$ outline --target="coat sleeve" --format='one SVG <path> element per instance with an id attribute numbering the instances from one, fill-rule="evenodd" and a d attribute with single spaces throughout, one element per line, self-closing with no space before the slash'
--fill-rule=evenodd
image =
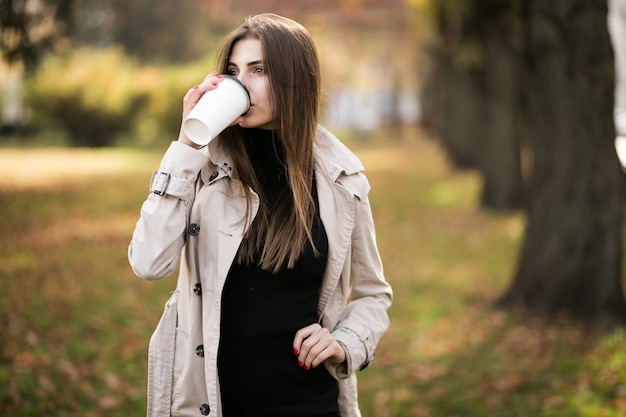
<path id="1" fill-rule="evenodd" d="M 362 198 L 356 198 L 355 218 L 350 251 L 350 281 L 351 289 L 348 303 L 343 311 L 337 324 L 332 332 L 333 337 L 343 346 L 346 352 L 346 362 L 342 364 L 326 364 L 332 374 L 337 378 L 346 378 L 356 371 L 367 367 L 374 357 L 374 352 L 379 341 L 389 326 L 389 320 L 387 312 L 392 300 L 392 291 L 391 287 L 384 278 L 382 263 L 377 246 L 373 219 L 367 193 L 364 193 Z"/>
<path id="2" fill-rule="evenodd" d="M 167 276 L 175 270 L 184 243 L 189 215 L 195 196 L 195 185 L 202 167 L 208 163 L 208 154 L 177 142 L 172 142 L 161 161 L 159 168 L 152 176 L 149 195 L 141 207 L 140 217 L 135 227 L 128 250 L 129 262 L 134 273 L 143 279 L 154 280 Z"/>

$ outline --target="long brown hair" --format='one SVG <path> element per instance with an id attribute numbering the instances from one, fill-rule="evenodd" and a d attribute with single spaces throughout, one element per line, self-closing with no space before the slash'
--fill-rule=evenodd
<path id="1" fill-rule="evenodd" d="M 218 58 L 218 68 L 222 73 L 226 73 L 231 52 L 236 42 L 245 39 L 259 39 L 262 46 L 264 66 L 269 81 L 270 97 L 276 129 L 274 133 L 275 139 L 280 140 L 285 154 L 286 173 L 290 190 L 289 196 L 280 200 L 277 207 L 270 213 L 262 199 L 257 217 L 252 224 L 245 223 L 248 230 L 238 253 L 238 262 L 251 261 L 256 251 L 261 251 L 260 268 L 276 272 L 285 265 L 292 268 L 308 240 L 315 249 L 310 231 L 315 209 L 312 193 L 313 175 L 313 145 L 318 118 L 321 89 L 319 61 L 314 43 L 308 31 L 297 22 L 274 14 L 261 14 L 249 17 L 226 37 Z M 244 143 L 245 130 L 237 125 L 225 130 L 220 136 L 220 140 L 232 156 L 235 167 L 234 176 L 254 189 L 259 191 L 259 182 L 247 154 Z M 250 217 L 252 196 L 245 186 L 247 199 L 246 223 Z"/>

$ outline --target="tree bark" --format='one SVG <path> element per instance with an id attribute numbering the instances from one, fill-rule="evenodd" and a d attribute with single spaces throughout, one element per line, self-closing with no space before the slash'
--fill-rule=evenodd
<path id="1" fill-rule="evenodd" d="M 485 59 L 485 114 L 482 147 L 480 154 L 480 168 L 483 180 L 481 198 L 481 207 L 496 210 L 509 210 L 522 208 L 523 190 L 519 136 L 517 116 L 519 111 L 519 66 L 520 60 L 518 32 L 515 28 L 517 17 L 514 9 L 510 2 L 490 6 L 491 13 L 481 13 L 484 18 L 481 25 Z"/>
<path id="2" fill-rule="evenodd" d="M 436 120 L 436 133 L 450 161 L 458 169 L 473 169 L 478 167 L 481 137 L 484 124 L 484 90 L 482 86 L 483 79 L 480 62 L 476 62 L 472 35 L 468 32 L 476 29 L 461 12 L 449 9 L 445 4 L 436 3 L 437 16 L 438 44 L 433 53 L 434 69 L 432 82 L 436 89 L 438 104 Z"/>
<path id="3" fill-rule="evenodd" d="M 547 316 L 564 313 L 591 324 L 611 325 L 625 322 L 626 310 L 621 279 L 622 255 L 621 169 L 614 146 L 615 131 L 613 121 L 614 65 L 607 25 L 607 0 L 528 0 L 526 4 L 527 38 L 524 130 L 533 154 L 533 168 L 527 211 L 527 225 L 513 283 L 497 305 L 504 307 L 524 307 L 532 312 Z"/>
<path id="4" fill-rule="evenodd" d="M 476 169 L 479 165 L 482 136 L 484 132 L 484 92 L 481 87 L 482 76 L 479 71 L 457 67 L 449 56 L 445 73 L 446 74 L 444 100 L 443 121 L 441 135 L 442 143 L 452 164 L 459 169 Z"/>
<path id="5" fill-rule="evenodd" d="M 432 83 L 437 90 L 438 105 L 435 111 L 438 117 L 438 135 L 450 161 L 457 169 L 479 169 L 483 179 L 481 202 L 482 207 L 497 210 L 521 209 L 523 194 L 520 154 L 516 117 L 518 112 L 519 92 L 517 80 L 519 69 L 519 31 L 515 26 L 517 18 L 515 3 L 508 0 L 476 0 L 468 3 L 435 2 L 439 35 L 439 46 L 433 53 L 436 69 L 433 75 Z"/>

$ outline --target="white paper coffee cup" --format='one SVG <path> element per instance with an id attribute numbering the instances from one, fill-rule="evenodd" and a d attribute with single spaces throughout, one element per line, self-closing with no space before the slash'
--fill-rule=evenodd
<path id="1" fill-rule="evenodd" d="M 183 122 L 182 128 L 187 137 L 195 143 L 202 146 L 207 144 L 216 137 L 237 118 L 247 112 L 250 106 L 250 96 L 248 91 L 244 85 L 237 79 L 227 75 L 223 75 L 223 80 L 219 83 L 217 88 L 207 91 L 201 98 Z"/>

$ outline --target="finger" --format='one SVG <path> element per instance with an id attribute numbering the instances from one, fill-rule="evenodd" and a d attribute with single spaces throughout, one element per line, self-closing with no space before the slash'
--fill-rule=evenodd
<path id="1" fill-rule="evenodd" d="M 199 90 L 203 93 L 204 93 L 209 90 L 217 88 L 219 84 L 223 79 L 223 75 L 218 75 L 216 71 L 214 71 L 214 72 L 208 75 L 199 86 Z"/>
<path id="2" fill-rule="evenodd" d="M 200 85 L 197 85 L 188 90 L 188 91 L 183 98 L 183 115 L 184 117 L 193 109 L 204 93 L 204 90 L 201 90 Z"/>
<path id="3" fill-rule="evenodd" d="M 302 351 L 300 357 L 305 356 L 302 360 L 303 366 L 305 370 L 317 366 L 327 358 L 324 353 L 334 340 L 327 329 L 319 327 L 314 333 L 303 341 L 302 346 Z"/>
<path id="4" fill-rule="evenodd" d="M 188 90 L 183 99 L 183 117 L 187 116 L 206 92 L 213 89 L 217 88 L 219 83 L 223 80 L 223 76 L 218 75 L 217 71 L 214 71 L 207 75 L 203 81 Z"/>
<path id="5" fill-rule="evenodd" d="M 314 333 L 317 328 L 322 328 L 319 324 L 315 323 L 301 329 L 296 332 L 293 343 L 294 354 L 297 356 L 301 355 L 302 351 L 302 344 L 305 339 L 309 337 Z"/>
<path id="6" fill-rule="evenodd" d="M 216 71 L 214 71 L 210 73 L 205 77 L 204 81 L 208 81 L 209 79 L 218 75 L 218 71 L 214 70 Z"/>
<path id="7" fill-rule="evenodd" d="M 313 359 L 310 366 L 314 368 L 326 361 L 337 363 L 343 363 L 346 359 L 346 354 L 344 349 L 342 345 L 329 335 L 328 342 L 325 349 L 321 350 L 319 354 Z M 323 342 L 326 343 L 326 340 Z"/>
<path id="8" fill-rule="evenodd" d="M 217 88 L 218 83 L 222 81 L 223 77 L 216 75 L 211 75 L 201 82 L 190 89 L 188 91 L 184 98 L 184 102 L 191 102 L 195 103 L 209 90 Z"/>
<path id="9" fill-rule="evenodd" d="M 335 355 L 335 350 L 332 343 L 322 349 L 321 346 L 316 346 L 320 352 L 316 353 L 315 347 L 311 352 L 310 359 L 310 365 L 306 361 L 303 367 L 306 370 L 315 368 L 321 364 Z"/>
<path id="10" fill-rule="evenodd" d="M 346 359 L 346 353 L 343 347 L 332 335 L 328 329 L 319 327 L 313 334 L 304 340 L 301 346 L 302 350 L 299 356 L 299 366 L 301 366 L 306 370 L 317 367 L 325 361 L 330 361 L 336 363 L 343 363 Z"/>
<path id="11" fill-rule="evenodd" d="M 301 367 L 305 367 L 305 361 L 308 355 L 308 351 L 312 344 L 313 340 L 311 338 L 317 330 L 321 329 L 320 325 L 316 323 L 310 325 L 299 330 L 295 335 L 293 345 L 294 353 L 297 357 L 297 365 Z M 306 340 L 309 343 L 305 344 Z"/>

